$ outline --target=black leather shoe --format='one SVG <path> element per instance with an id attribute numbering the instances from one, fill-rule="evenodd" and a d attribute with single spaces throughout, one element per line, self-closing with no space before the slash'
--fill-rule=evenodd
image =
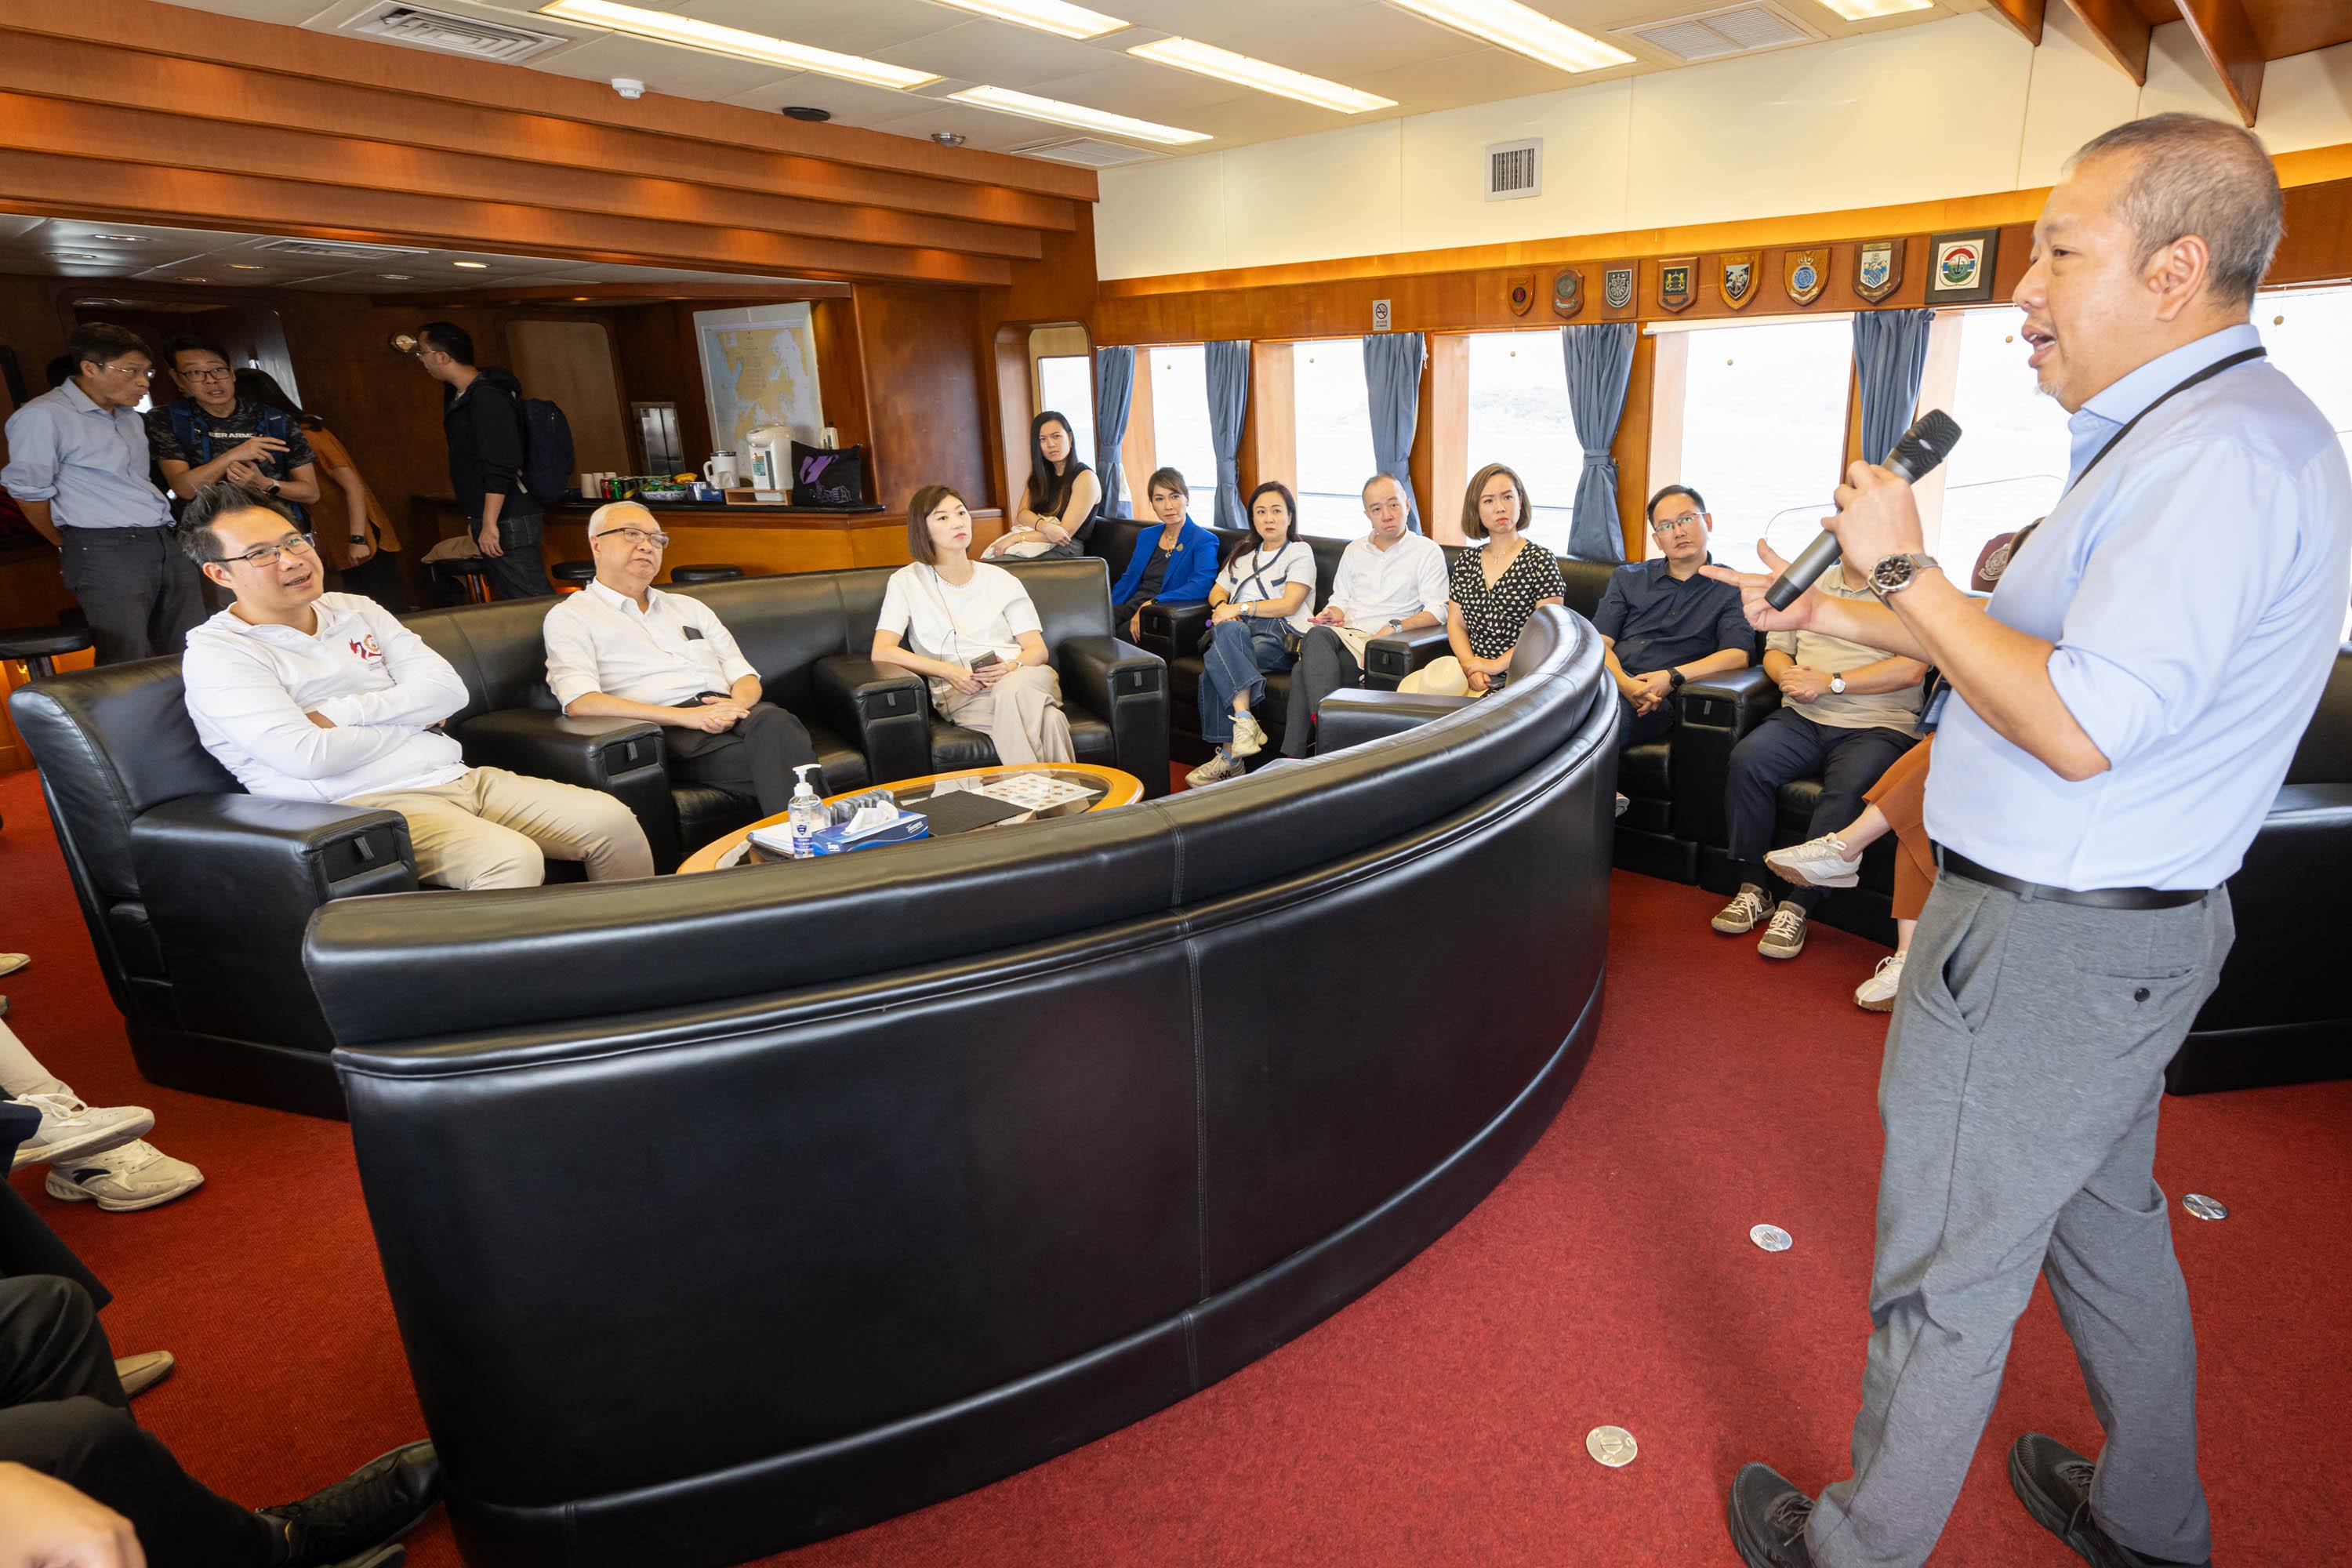
<path id="1" fill-rule="evenodd" d="M 1730 1490 L 1727 1520 L 1733 1543 L 1749 1568 L 1815 1568 L 1803 1535 L 1813 1506 L 1811 1500 L 1769 1467 L 1753 1462 L 1741 1468 Z"/>
<path id="2" fill-rule="evenodd" d="M 440 1491 L 437 1456 L 431 1441 L 419 1441 L 384 1454 L 345 1479 L 298 1501 L 258 1510 L 261 1516 L 284 1529 L 289 1551 L 282 1568 L 329 1568 L 404 1535 L 429 1512 Z"/>
<path id="3" fill-rule="evenodd" d="M 2008 1470 L 2011 1487 L 2031 1516 L 2095 1568 L 2173 1568 L 2174 1561 L 2147 1557 L 2113 1541 L 2092 1517 L 2089 1503 L 2095 1468 L 2093 1462 L 2043 1434 L 2028 1434 L 2016 1440 L 2009 1453 Z M 2179 1564 L 2177 1568 L 2210 1568 L 2210 1559 L 2200 1564 Z"/>

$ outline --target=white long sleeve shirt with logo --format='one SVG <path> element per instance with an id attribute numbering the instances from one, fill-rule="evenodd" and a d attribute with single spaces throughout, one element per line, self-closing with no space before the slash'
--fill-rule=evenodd
<path id="1" fill-rule="evenodd" d="M 447 784 L 467 772 L 457 742 L 433 727 L 464 706 L 469 694 L 454 668 L 383 608 L 362 595 L 326 593 L 315 604 L 316 631 L 307 634 L 286 626 L 249 624 L 226 609 L 189 633 L 183 668 L 186 704 L 204 746 L 256 795 L 335 802 L 379 792 Z M 334 726 L 321 729 L 307 716 L 315 711 Z"/>

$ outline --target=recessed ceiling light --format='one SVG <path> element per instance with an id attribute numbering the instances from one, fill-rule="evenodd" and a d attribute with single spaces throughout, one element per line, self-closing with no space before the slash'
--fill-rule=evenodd
<path id="1" fill-rule="evenodd" d="M 667 43 L 824 74 L 874 86 L 902 90 L 941 79 L 936 75 L 740 29 L 605 0 L 553 0 L 541 8 L 539 14 L 596 26 Z"/>
<path id="2" fill-rule="evenodd" d="M 1395 100 L 1192 39 L 1171 37 L 1128 49 L 1129 55 L 1341 112 L 1352 114 L 1395 106 Z"/>
<path id="3" fill-rule="evenodd" d="M 212 281 L 208 277 L 196 275 L 184 275 L 176 280 L 184 282 L 206 283 Z"/>
<path id="4" fill-rule="evenodd" d="M 228 266 L 233 269 L 250 270 L 257 270 L 266 269 L 261 264 L 232 263 Z"/>
<path id="5" fill-rule="evenodd" d="M 378 276 L 384 280 L 411 280 L 413 275 L 394 273 L 383 273 Z"/>
<path id="6" fill-rule="evenodd" d="M 940 0 L 958 8 L 1074 39 L 1089 39 L 1129 28 L 1129 22 L 1060 0 Z"/>
<path id="7" fill-rule="evenodd" d="M 130 244 L 142 244 L 150 242 L 150 237 L 122 234 L 95 233 L 88 237 L 89 240 Z"/>
<path id="8" fill-rule="evenodd" d="M 82 262 L 100 262 L 110 258 L 100 255 L 86 253 L 56 253 L 56 259 L 63 261 Z"/>
<path id="9" fill-rule="evenodd" d="M 1210 135 L 992 86 L 982 86 L 949 94 L 950 100 L 1043 121 L 1172 145 L 1211 141 Z"/>
<path id="10" fill-rule="evenodd" d="M 1461 32 L 1568 72 L 1579 72 L 1634 62 L 1635 57 L 1512 0 L 1389 0 L 1389 3 Z"/>
<path id="11" fill-rule="evenodd" d="M 455 268 L 471 269 L 487 269 L 489 264 L 474 261 L 458 260 L 452 263 Z"/>
<path id="12" fill-rule="evenodd" d="M 941 131 L 931 133 L 930 139 L 940 145 L 946 147 L 958 147 L 965 144 L 967 138 L 961 133 L 950 131 Z"/>
<path id="13" fill-rule="evenodd" d="M 1929 7 L 1934 0 L 1822 0 L 1829 8 L 1849 21 L 1862 21 Z"/>

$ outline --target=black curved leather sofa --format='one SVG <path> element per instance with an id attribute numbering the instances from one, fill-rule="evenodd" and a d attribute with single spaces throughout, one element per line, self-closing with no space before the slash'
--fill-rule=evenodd
<path id="1" fill-rule="evenodd" d="M 341 1115 L 341 1097 L 325 1054 L 331 1039 L 299 962 L 301 935 L 312 910 L 333 899 L 415 887 L 405 823 L 394 813 L 250 796 L 201 746 L 184 706 L 178 660 L 158 659 L 61 674 L 14 692 L 10 711 L 31 750 L 96 953 L 143 1075 L 157 1084 L 320 1115 Z M 671 590 L 705 600 L 724 618 L 772 698 L 804 720 L 835 790 L 995 761 L 986 736 L 937 720 L 921 680 L 866 659 L 888 568 L 732 580 Z M 405 620 L 461 674 L 470 700 L 447 723 L 472 764 L 504 766 L 616 794 L 640 816 L 661 868 L 749 819 L 751 809 L 705 786 L 669 784 L 658 726 L 627 721 L 565 719 L 546 689 L 541 629 L 548 600 L 426 611 Z M 1059 671 L 1077 756 L 1134 772 L 1150 795 L 1168 790 L 1166 692 L 1161 661 L 1111 637 L 1102 563 L 1078 560 L 1013 563 L 1034 600 Z"/>
<path id="2" fill-rule="evenodd" d="M 1591 1049 L 1605 956 L 1614 713 L 1590 626 L 1548 612 L 1505 697 L 1351 752 L 1124 808 L 862 855 L 633 883 L 335 900 L 314 916 L 305 960 L 329 1025 L 385 1275 L 466 1557 L 478 1568 L 687 1568 L 735 1562 L 838 1532 L 986 1482 L 1140 1418 L 1258 1358 L 1370 1287 L 1466 1213 L 1542 1131 Z M 1484 926 L 1523 933 L 1520 960 L 1466 973 L 1431 934 L 1430 912 L 1475 909 Z"/>

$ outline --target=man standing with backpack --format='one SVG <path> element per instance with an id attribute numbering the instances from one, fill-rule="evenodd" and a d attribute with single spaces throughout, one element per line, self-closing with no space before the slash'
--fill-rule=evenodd
<path id="1" fill-rule="evenodd" d="M 428 374 L 444 385 L 444 420 L 454 496 L 488 563 L 488 578 L 500 598 L 551 596 L 554 591 L 541 559 L 542 508 L 525 479 L 530 455 L 520 382 L 509 370 L 478 368 L 470 334 L 450 322 L 435 321 L 419 328 L 416 357 Z"/>

